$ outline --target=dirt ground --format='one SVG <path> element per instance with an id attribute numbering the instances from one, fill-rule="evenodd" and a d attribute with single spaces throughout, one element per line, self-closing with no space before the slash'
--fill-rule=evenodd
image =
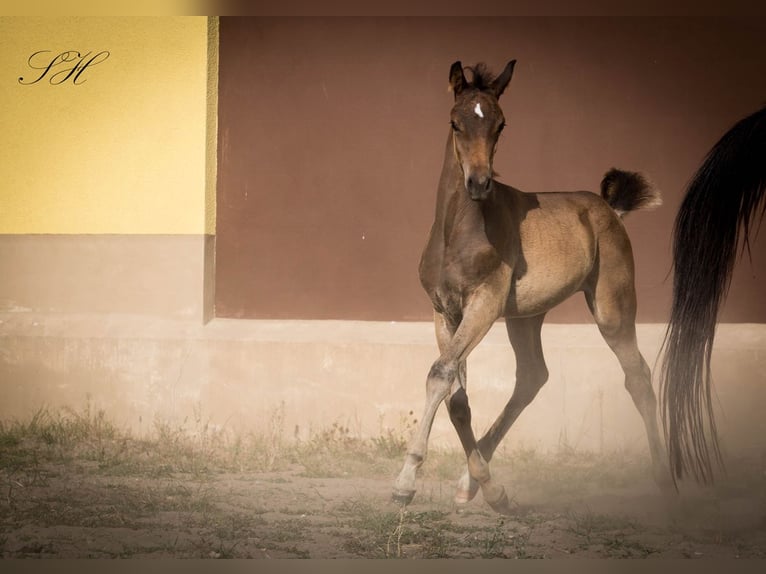
<path id="1" fill-rule="evenodd" d="M 293 462 L 273 471 L 163 468 L 155 464 L 128 471 L 102 461 L 71 457 L 29 460 L 29 448 L 15 465 L 5 464 L 0 505 L 0 551 L 5 558 L 49 557 L 54 558 L 673 558 L 766 558 L 766 468 L 758 461 L 741 461 L 722 482 L 711 488 L 685 486 L 680 497 L 663 498 L 643 468 L 646 460 L 614 456 L 541 456 L 527 452 L 499 455 L 493 463 L 494 474 L 505 483 L 516 509 L 512 516 L 498 516 L 481 500 L 481 495 L 460 509 L 451 502 L 454 479 L 445 476 L 460 470 L 460 458 L 446 455 L 432 463 L 412 504 L 403 510 L 389 500 L 398 459 L 359 472 L 339 471 L 337 476 L 311 476 L 334 473 L 307 472 L 308 466 Z"/>

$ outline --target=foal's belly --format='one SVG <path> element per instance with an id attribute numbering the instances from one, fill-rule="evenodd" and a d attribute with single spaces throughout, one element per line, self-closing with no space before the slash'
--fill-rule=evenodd
<path id="1" fill-rule="evenodd" d="M 542 276 L 538 277 L 529 276 L 514 282 L 511 286 L 504 313 L 508 317 L 526 317 L 538 315 L 548 311 L 565 300 L 573 294 L 581 290 L 585 277 L 569 277 L 565 282 L 551 281 L 549 277 Z"/>
<path id="2" fill-rule="evenodd" d="M 563 236 L 558 238 L 550 236 L 527 247 L 521 260 L 516 261 L 505 309 L 505 315 L 511 317 L 535 316 L 548 311 L 582 289 L 594 266 L 595 254 L 591 242 Z"/>

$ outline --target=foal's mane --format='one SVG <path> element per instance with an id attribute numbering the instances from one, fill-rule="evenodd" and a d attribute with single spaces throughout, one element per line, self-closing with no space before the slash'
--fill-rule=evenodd
<path id="1" fill-rule="evenodd" d="M 472 73 L 472 80 L 468 86 L 482 91 L 490 89 L 491 86 L 496 77 L 489 69 L 485 63 L 481 62 L 473 66 L 467 66 L 464 68 Z"/>

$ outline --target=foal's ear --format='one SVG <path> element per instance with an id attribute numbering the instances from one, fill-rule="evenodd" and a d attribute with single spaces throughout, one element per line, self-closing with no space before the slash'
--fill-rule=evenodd
<path id="1" fill-rule="evenodd" d="M 497 98 L 502 94 L 510 81 L 513 73 L 516 62 L 515 58 L 509 62 L 503 72 L 492 82 L 491 88 Z"/>
<path id="2" fill-rule="evenodd" d="M 462 65 L 460 61 L 456 61 L 451 66 L 449 79 L 450 87 L 456 97 L 466 87 L 467 83 L 466 79 L 464 75 Z"/>

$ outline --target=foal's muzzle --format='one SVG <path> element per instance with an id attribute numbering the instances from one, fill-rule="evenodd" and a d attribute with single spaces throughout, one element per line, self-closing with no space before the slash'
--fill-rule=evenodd
<path id="1" fill-rule="evenodd" d="M 475 201 L 480 201 L 486 199 L 492 189 L 493 182 L 491 177 L 487 176 L 481 176 L 469 175 L 465 181 L 465 185 L 471 199 Z"/>

